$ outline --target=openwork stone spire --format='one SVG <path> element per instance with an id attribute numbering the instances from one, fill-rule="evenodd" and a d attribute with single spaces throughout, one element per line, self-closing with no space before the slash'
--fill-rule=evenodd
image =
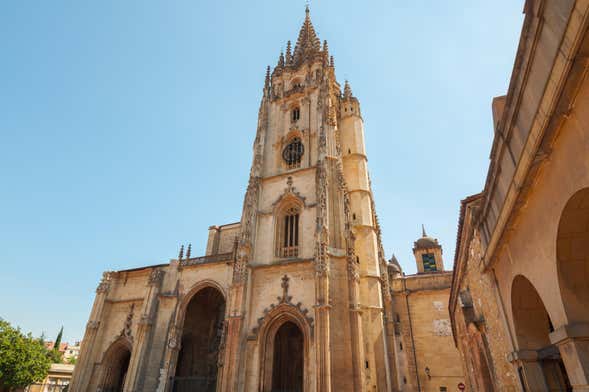
<path id="1" fill-rule="evenodd" d="M 317 36 L 311 21 L 309 8 L 307 5 L 305 12 L 306 13 L 305 20 L 300 30 L 293 56 L 293 61 L 294 65 L 298 65 L 307 59 L 312 57 L 321 50 L 321 42 Z"/>

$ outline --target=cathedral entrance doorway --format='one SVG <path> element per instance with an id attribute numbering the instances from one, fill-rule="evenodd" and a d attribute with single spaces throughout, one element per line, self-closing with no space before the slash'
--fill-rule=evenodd
<path id="1" fill-rule="evenodd" d="M 225 299 L 220 291 L 212 287 L 206 287 L 197 292 L 192 298 L 186 308 L 181 345 L 173 385 L 173 392 L 215 392 L 217 384 L 219 351 L 222 335 L 225 310 Z"/>
<path id="2" fill-rule="evenodd" d="M 272 369 L 272 392 L 303 392 L 303 364 L 304 339 L 303 334 L 295 323 L 288 321 L 283 324 L 276 333 L 274 340 L 273 360 Z"/>
<path id="3" fill-rule="evenodd" d="M 131 350 L 130 343 L 125 339 L 120 339 L 111 345 L 111 346 L 105 355 L 103 360 L 104 364 L 101 386 L 100 390 L 103 392 L 122 392 L 125 384 L 128 369 L 131 355 Z"/>

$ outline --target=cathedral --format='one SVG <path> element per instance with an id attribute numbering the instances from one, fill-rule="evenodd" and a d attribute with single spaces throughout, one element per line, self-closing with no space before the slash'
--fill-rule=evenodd
<path id="1" fill-rule="evenodd" d="M 205 256 L 193 257 L 191 246 L 181 248 L 178 257 L 165 264 L 105 273 L 97 289 L 70 391 L 80 392 L 99 391 L 208 391 L 451 391 L 463 380 L 459 354 L 452 340 L 448 311 L 448 302 L 452 273 L 444 271 L 441 245 L 424 231 L 413 247 L 419 274 L 405 276 L 396 258 L 386 261 L 368 171 L 361 106 L 347 81 L 342 87 L 336 80 L 334 62 L 326 41 L 321 42 L 314 30 L 308 8 L 294 48 L 289 41 L 273 70 L 267 69 L 253 146 L 253 158 L 240 222 L 210 226 Z"/>

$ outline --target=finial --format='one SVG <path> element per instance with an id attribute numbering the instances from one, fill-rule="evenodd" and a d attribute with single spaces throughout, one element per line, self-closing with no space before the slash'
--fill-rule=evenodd
<path id="1" fill-rule="evenodd" d="M 186 253 L 186 258 L 189 259 L 190 259 L 191 255 L 191 244 L 189 243 Z"/>
<path id="2" fill-rule="evenodd" d="M 330 56 L 330 67 L 334 67 L 334 60 L 333 56 Z"/>
<path id="3" fill-rule="evenodd" d="M 265 81 L 265 87 L 268 87 L 270 83 L 270 66 L 268 65 L 266 70 Z"/>
<path id="4" fill-rule="evenodd" d="M 310 12 L 309 5 L 309 1 L 307 1 L 305 7 L 305 12 L 307 16 L 308 16 Z"/>
<path id="5" fill-rule="evenodd" d="M 184 255 L 184 245 L 181 245 L 181 247 L 179 253 L 178 259 L 181 260 L 183 259 Z"/>
<path id="6" fill-rule="evenodd" d="M 422 224 L 422 236 L 425 237 L 427 236 L 425 229 L 424 224 Z"/>
<path id="7" fill-rule="evenodd" d="M 350 98 L 353 96 L 351 88 L 348 81 L 349 80 L 345 80 L 344 89 L 344 98 Z"/>
<path id="8" fill-rule="evenodd" d="M 291 63 L 292 59 L 291 46 L 291 40 L 287 41 L 286 54 L 286 63 L 287 65 Z"/>
<path id="9" fill-rule="evenodd" d="M 278 66 L 280 67 L 284 67 L 285 63 L 284 55 L 282 51 L 281 52 L 279 57 Z"/>

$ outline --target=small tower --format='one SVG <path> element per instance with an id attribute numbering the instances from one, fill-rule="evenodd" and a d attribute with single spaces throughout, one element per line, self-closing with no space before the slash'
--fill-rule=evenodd
<path id="1" fill-rule="evenodd" d="M 444 271 L 442 252 L 442 247 L 438 242 L 438 240 L 427 235 L 424 227 L 422 224 L 422 237 L 418 239 L 414 242 L 413 252 L 415 257 L 418 273 L 430 273 Z"/>

